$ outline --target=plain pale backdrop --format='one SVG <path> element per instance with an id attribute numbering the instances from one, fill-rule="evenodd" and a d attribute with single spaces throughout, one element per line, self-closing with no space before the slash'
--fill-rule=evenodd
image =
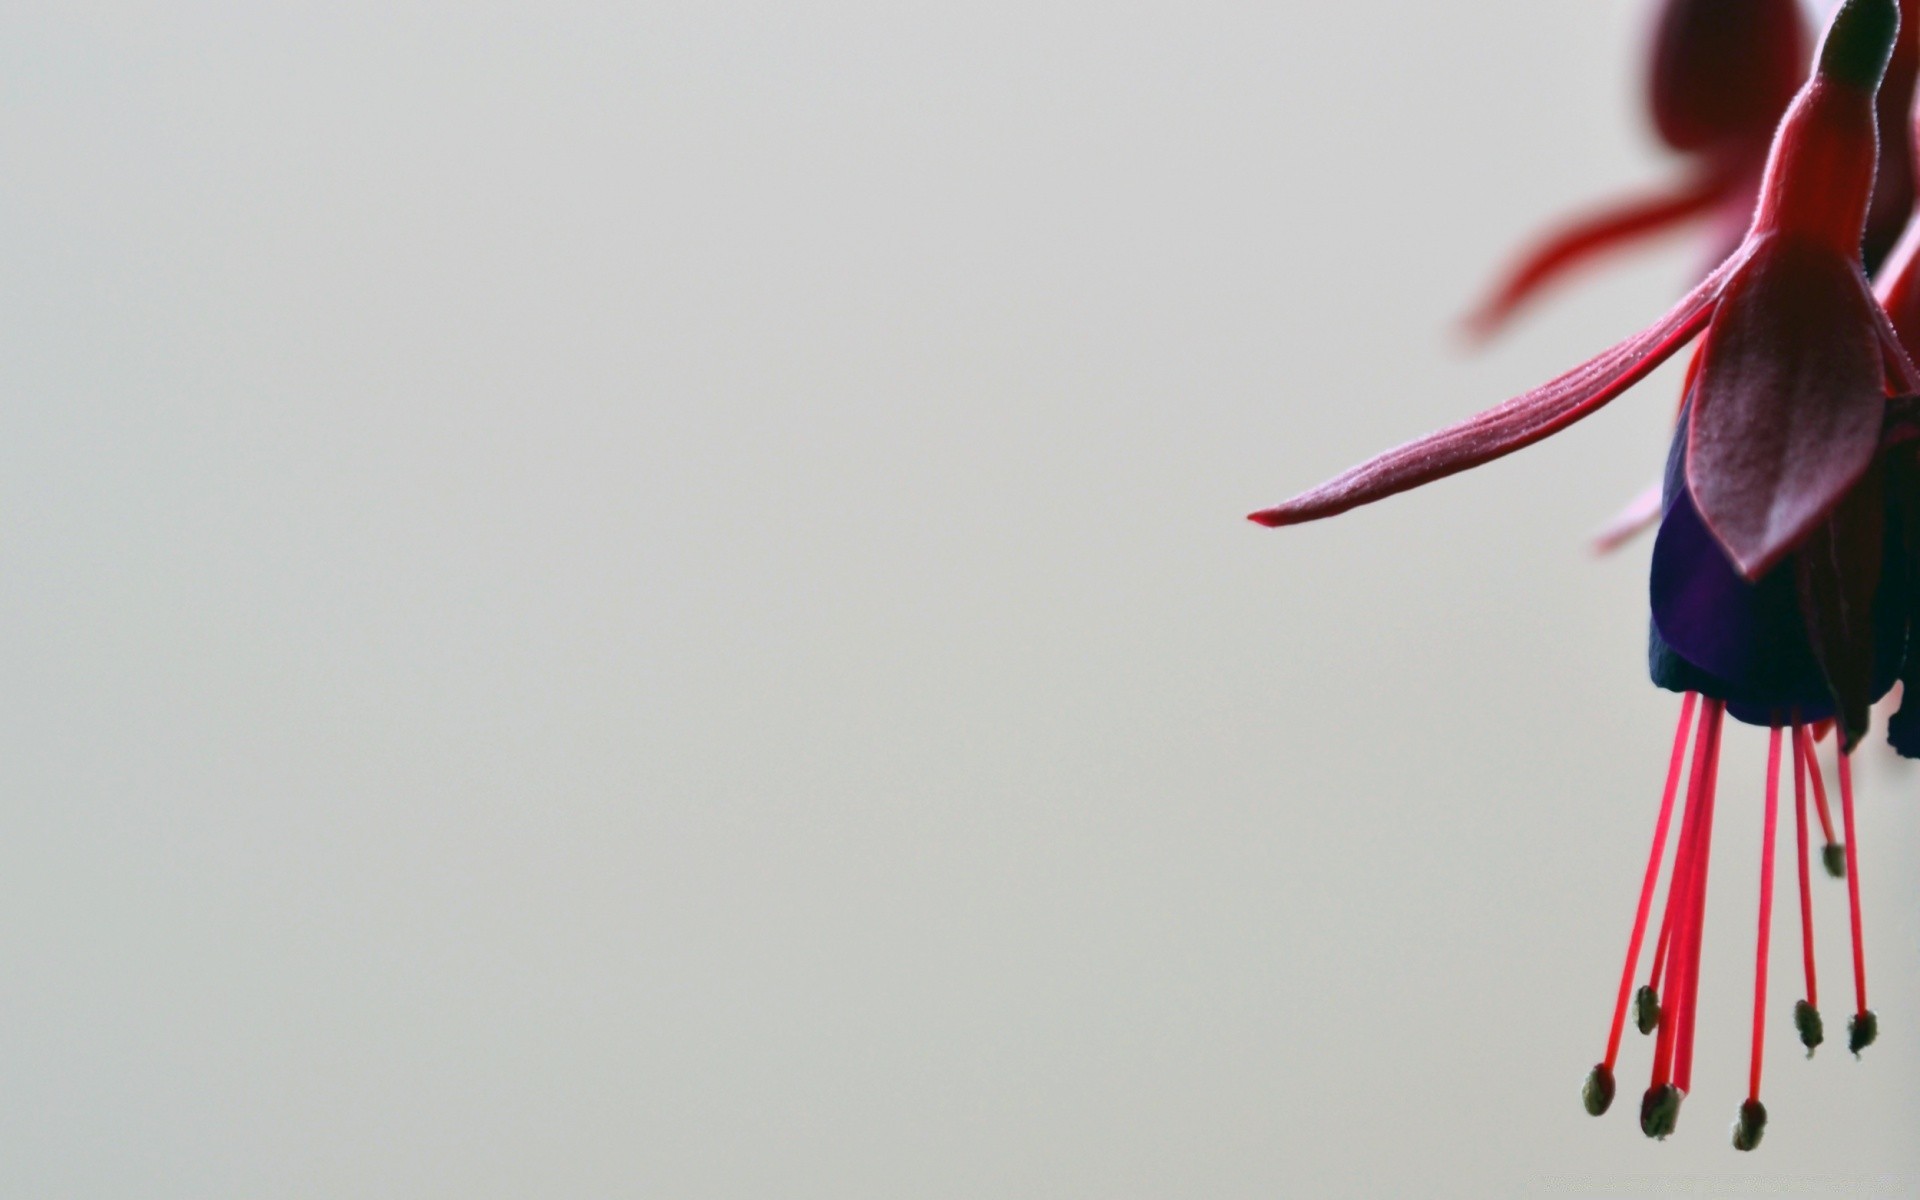
<path id="1" fill-rule="evenodd" d="M 1742 1157 L 1726 1141 L 1744 1086 L 1762 736 L 1728 737 L 1694 1094 L 1666 1145 L 1636 1131 L 1646 1044 L 1629 1041 L 1616 1114 L 1591 1121 L 1577 1090 L 1602 1041 L 1677 704 L 1643 678 L 1645 544 L 1595 563 L 1582 539 L 1658 469 L 1677 380 L 1670 369 L 1579 428 L 1511 460 L 1323 526 L 1267 533 L 1240 514 L 1558 372 L 1665 310 L 1697 253 L 1681 240 L 1554 298 L 1487 355 L 1462 354 L 1450 325 L 1523 233 L 1554 214 L 1666 177 L 1638 106 L 1643 3 L 765 2 L 199 4 L 10 5 L 0 35 L 0 1195 L 26 1197 L 1188 1197 L 1730 1193 L 1756 1171 L 1823 1194 L 1912 1194 L 1920 1177 L 1920 776 L 1866 762 L 1864 877 L 1879 1046 L 1799 1058 L 1791 887 L 1781 890 L 1765 1147 Z M 1829 1028 L 1849 1005 L 1841 888 L 1820 892 Z"/>

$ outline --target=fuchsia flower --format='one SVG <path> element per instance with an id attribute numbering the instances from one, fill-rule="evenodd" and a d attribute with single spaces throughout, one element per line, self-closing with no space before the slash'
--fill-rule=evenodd
<path id="1" fill-rule="evenodd" d="M 1732 11 L 1724 11 L 1726 0 L 1669 4 L 1656 42 L 1655 103 L 1656 122 L 1664 131 L 1675 122 L 1662 116 L 1658 93 L 1663 79 L 1669 89 L 1686 94 L 1714 93 L 1725 87 L 1735 99 L 1705 112 L 1755 111 L 1769 75 L 1758 72 L 1759 54 L 1748 48 L 1745 59 L 1731 46 L 1750 46 L 1763 41 L 1762 29 L 1781 29 L 1785 16 L 1737 3 Z M 1920 0 L 1901 0 L 1901 23 L 1910 35 L 1897 41 L 1877 97 L 1876 112 L 1881 154 L 1862 241 L 1862 258 L 1870 277 L 1875 277 L 1904 228 L 1914 203 L 1914 163 L 1907 125 L 1920 69 L 1920 38 L 1910 33 L 1920 26 Z M 1656 481 L 1611 518 L 1592 541 L 1597 553 L 1609 553 L 1658 522 L 1662 514 L 1662 485 Z M 1724 224 L 1728 216 L 1744 222 L 1754 186 L 1725 193 L 1715 211 L 1714 224 Z M 1724 116 L 1718 124 L 1697 117 L 1691 124 L 1696 130 L 1725 129 L 1720 145 L 1737 149 L 1739 122 Z M 1751 23 L 1744 38 L 1716 31 L 1743 20 Z M 1754 73 L 1748 81 L 1724 78 L 1744 62 Z M 1717 53 L 1686 47 L 1717 46 L 1716 38 L 1733 40 Z M 1592 247 L 1595 252 L 1629 240 L 1622 236 Z M 1675 101 L 1667 107 L 1685 113 L 1690 106 Z M 1683 141 L 1668 135 L 1669 144 L 1685 149 Z M 1772 35 L 1784 44 L 1784 32 Z"/>
<path id="2" fill-rule="evenodd" d="M 1850 753 L 1868 727 L 1870 704 L 1908 674 L 1907 703 L 1890 724 L 1896 749 L 1920 756 L 1920 671 L 1907 650 L 1920 602 L 1920 484 L 1908 398 L 1920 391 L 1920 378 L 1868 282 L 1860 255 L 1877 162 L 1876 95 L 1901 23 L 1895 0 L 1846 0 L 1834 17 L 1810 78 L 1794 97 L 1772 142 L 1752 223 L 1737 249 L 1659 322 L 1556 379 L 1470 419 L 1386 453 L 1251 519 L 1275 527 L 1326 518 L 1509 454 L 1590 415 L 1700 335 L 1669 460 L 1652 568 L 1650 664 L 1655 682 L 1685 696 L 1604 1060 L 1590 1073 L 1584 1099 L 1596 1116 L 1611 1105 L 1621 1035 L 1689 746 L 1685 808 L 1651 970 L 1634 1006 L 1642 1029 L 1659 1033 L 1640 1123 L 1649 1136 L 1666 1137 L 1690 1088 L 1700 955 L 1722 726 L 1725 716 L 1770 728 L 1751 1076 L 1733 1140 L 1741 1150 L 1757 1146 L 1766 1118 L 1760 1090 L 1773 867 L 1783 736 L 1792 746 L 1807 992 L 1795 1015 L 1809 1053 L 1822 1039 L 1813 957 L 1807 828 L 1809 783 L 1821 817 L 1830 871 L 1843 859 L 1851 909 L 1856 997 L 1849 1042 L 1856 1054 L 1874 1039 L 1878 1022 L 1867 1007 Z M 1908 244 L 1883 290 L 1913 331 L 1920 327 L 1920 244 Z M 1844 849 L 1835 837 L 1814 745 L 1814 727 L 1830 720 L 1836 732 Z"/>

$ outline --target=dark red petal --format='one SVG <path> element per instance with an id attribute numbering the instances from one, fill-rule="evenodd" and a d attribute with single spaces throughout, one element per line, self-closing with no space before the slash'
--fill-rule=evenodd
<path id="1" fill-rule="evenodd" d="M 1868 468 L 1878 447 L 1886 403 L 1883 350 L 1874 301 L 1857 264 L 1808 239 L 1772 237 L 1762 240 L 1745 266 L 1728 285 L 1703 346 L 1693 412 L 1686 471 L 1689 488 L 1708 527 L 1746 579 L 1756 580 L 1810 533 Z"/>
<path id="2" fill-rule="evenodd" d="M 1834 697 L 1844 751 L 1850 752 L 1867 730 L 1870 706 L 1875 698 L 1875 602 L 1885 552 L 1883 495 L 1879 471 L 1869 471 L 1805 540 L 1792 558 L 1800 607 L 1814 655 Z"/>
<path id="3" fill-rule="evenodd" d="M 1669 192 L 1621 201 L 1588 217 L 1552 231 L 1528 249 L 1501 279 L 1497 287 L 1463 323 L 1468 337 L 1477 342 L 1493 336 L 1523 306 L 1548 285 L 1599 256 L 1660 233 L 1723 204 L 1737 186 L 1748 189 L 1742 209 L 1751 209 L 1753 181 L 1750 167 L 1742 166 L 1706 171 L 1679 184 Z"/>
<path id="4" fill-rule="evenodd" d="M 1914 615 L 1920 614 L 1920 461 L 1911 446 L 1895 449 L 1884 457 L 1890 514 L 1898 526 L 1899 536 L 1894 544 L 1897 560 L 1889 563 L 1888 570 L 1899 571 L 1905 583 L 1909 625 L 1909 650 L 1903 668 L 1899 710 L 1887 722 L 1888 740 L 1903 757 L 1920 758 L 1920 648 L 1912 645 L 1917 637 Z"/>
<path id="5" fill-rule="evenodd" d="M 1722 286 L 1744 260 L 1744 251 L 1717 269 L 1655 324 L 1548 383 L 1457 424 L 1384 453 L 1279 506 L 1251 514 L 1249 519 L 1272 528 L 1325 518 L 1496 459 L 1546 437 L 1592 413 L 1660 365 L 1706 326 Z"/>

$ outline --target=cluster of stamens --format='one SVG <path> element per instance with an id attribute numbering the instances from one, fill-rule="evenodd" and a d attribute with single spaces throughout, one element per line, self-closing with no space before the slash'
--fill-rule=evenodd
<path id="1" fill-rule="evenodd" d="M 1609 1110 L 1615 1095 L 1615 1070 L 1629 1008 L 1641 1033 L 1655 1036 L 1651 1079 L 1640 1109 L 1641 1129 L 1650 1137 L 1662 1140 L 1675 1130 L 1681 1102 L 1691 1090 L 1700 964 L 1724 702 L 1688 693 L 1683 702 L 1662 801 L 1619 987 L 1605 1057 L 1588 1076 L 1583 1095 L 1587 1110 L 1597 1117 Z M 1765 793 L 1749 1089 L 1733 1126 L 1732 1145 L 1746 1152 L 1759 1146 L 1768 1116 L 1760 1097 L 1764 1052 L 1769 950 L 1783 736 L 1792 745 L 1796 840 L 1805 994 L 1795 1005 L 1794 1021 L 1809 1058 L 1824 1039 L 1815 966 L 1809 799 L 1825 839 L 1822 857 L 1827 872 L 1848 884 L 1856 1010 L 1849 1024 L 1849 1046 L 1856 1056 L 1877 1037 L 1877 1023 L 1866 999 L 1853 786 L 1849 756 L 1841 749 L 1836 765 L 1844 839 L 1836 835 L 1816 747 L 1818 729 L 1792 715 L 1771 725 Z M 1691 731 L 1692 756 L 1686 775 L 1686 799 L 1649 975 L 1636 991 L 1634 982 L 1687 759 Z"/>

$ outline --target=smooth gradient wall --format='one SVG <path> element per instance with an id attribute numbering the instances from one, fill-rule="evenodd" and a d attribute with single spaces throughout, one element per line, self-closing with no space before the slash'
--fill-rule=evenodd
<path id="1" fill-rule="evenodd" d="M 1797 958 L 1789 873 L 1778 913 L 1766 1145 L 1743 1157 L 1726 1140 L 1745 1082 L 1763 736 L 1727 737 L 1694 1092 L 1669 1143 L 1643 1140 L 1633 1115 L 1649 1052 L 1630 1035 L 1615 1114 L 1588 1119 L 1578 1087 L 1600 1053 L 1678 706 L 1643 678 L 1645 544 L 1595 562 L 1583 539 L 1659 470 L 1678 377 L 1669 369 L 1588 422 L 1515 458 L 1318 527 L 1264 532 L 1240 518 L 1364 456 L 1532 386 L 1662 313 L 1698 264 L 1682 239 L 1557 295 L 1485 355 L 1463 353 L 1452 324 L 1526 232 L 1553 216 L 1669 177 L 1643 122 L 1637 76 L 1648 3 L 762 2 L 197 4 L 14 4 L 0 34 L 0 1195 L 25 1197 L 1062 1198 L 1740 1194 L 1761 1173 L 1779 1193 L 1912 1195 L 1920 1186 L 1920 775 L 1867 755 L 1862 810 L 1870 979 L 1883 1037 L 1859 1063 L 1835 1040 L 1810 1064 L 1792 1040 Z M 1842 887 L 1819 892 L 1829 1028 L 1849 1006 Z"/>

